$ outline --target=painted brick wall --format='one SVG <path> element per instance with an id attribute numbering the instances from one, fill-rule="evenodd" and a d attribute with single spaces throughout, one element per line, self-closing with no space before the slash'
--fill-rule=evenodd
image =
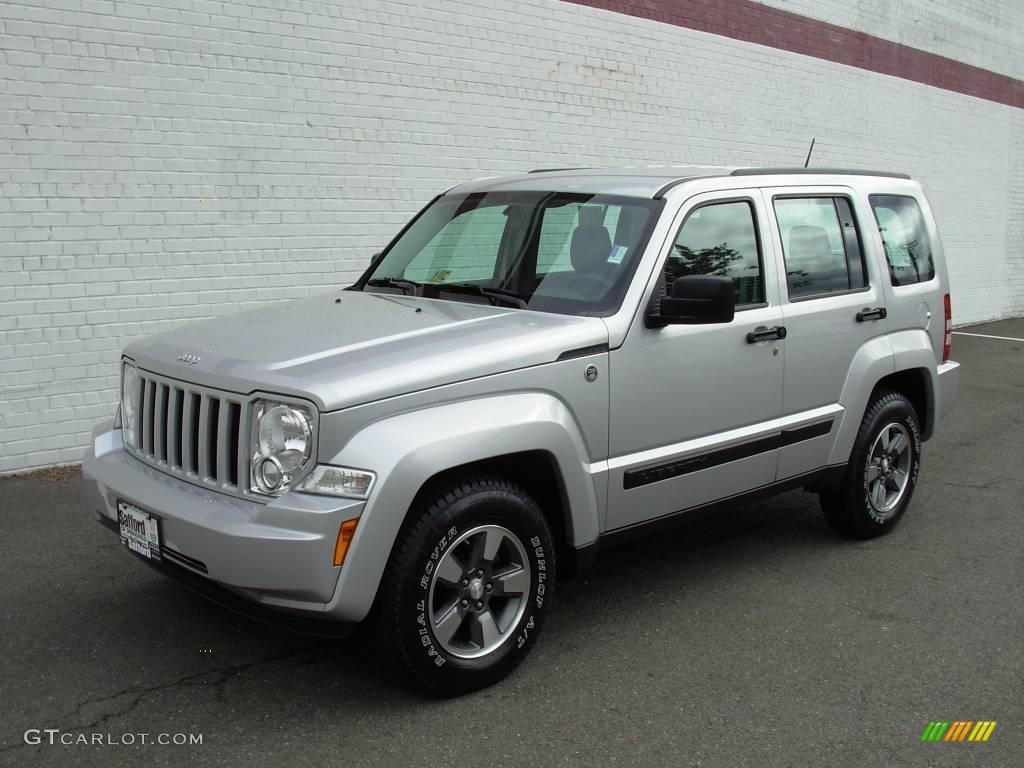
<path id="1" fill-rule="evenodd" d="M 1013 137 L 1013 142 L 1008 163 L 1010 170 L 1010 181 L 1007 195 L 1009 212 L 1006 224 L 1007 263 L 1002 304 L 1004 312 L 1009 315 L 1024 315 L 1024 119 L 1017 122 Z"/>
<path id="2" fill-rule="evenodd" d="M 1013 0 L 998 2 L 991 0 L 755 0 L 766 5 L 862 32 L 1017 78 L 1024 78 L 1024 47 L 1021 36 L 1024 25 L 1024 3 Z"/>
<path id="3" fill-rule="evenodd" d="M 194 318 L 212 316 L 349 282 L 410 214 L 437 192 L 462 179 L 547 165 L 648 163 L 789 164 L 802 162 L 810 137 L 817 136 L 815 163 L 888 167 L 909 171 L 926 185 L 941 223 L 956 293 L 956 320 L 982 320 L 1021 310 L 1021 255 L 1021 110 L 788 53 L 553 0 L 410 3 L 347 0 L 343 3 L 290 0 L 118 0 L 5 0 L 0 18 L 0 471 L 78 460 L 94 423 L 113 414 L 119 351 L 128 340 Z M 1024 33 L 1018 19 L 996 19 L 986 37 L 951 13 L 942 34 L 949 39 L 983 39 L 963 50 L 981 50 L 1012 21 L 1016 40 Z"/>

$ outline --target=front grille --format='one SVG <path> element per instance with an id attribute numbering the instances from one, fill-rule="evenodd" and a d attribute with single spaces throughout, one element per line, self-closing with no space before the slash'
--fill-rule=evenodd
<path id="1" fill-rule="evenodd" d="M 240 492 L 239 478 L 246 478 L 245 451 L 241 449 L 243 413 L 247 406 L 245 397 L 199 387 L 140 370 L 139 427 L 136 433 L 136 444 L 129 447 L 136 456 L 159 469 L 183 476 L 189 480 L 230 492 Z"/>

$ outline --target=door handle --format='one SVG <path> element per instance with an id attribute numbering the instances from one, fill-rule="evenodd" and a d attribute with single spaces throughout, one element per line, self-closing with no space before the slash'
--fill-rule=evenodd
<path id="1" fill-rule="evenodd" d="M 787 332 L 785 327 L 779 326 L 768 328 L 761 326 L 747 334 L 746 339 L 747 343 L 753 344 L 774 339 L 782 339 L 786 338 Z"/>
<path id="2" fill-rule="evenodd" d="M 887 310 L 883 307 L 877 307 L 873 308 L 865 308 L 856 313 L 856 322 L 864 322 L 870 320 L 875 320 L 887 318 Z"/>

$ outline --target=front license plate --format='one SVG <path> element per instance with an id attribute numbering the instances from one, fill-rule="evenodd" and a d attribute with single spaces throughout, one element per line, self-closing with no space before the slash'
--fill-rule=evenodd
<path id="1" fill-rule="evenodd" d="M 132 551 L 144 557 L 151 559 L 161 559 L 158 519 L 136 506 L 118 499 L 117 507 L 120 536 L 121 541 Z"/>

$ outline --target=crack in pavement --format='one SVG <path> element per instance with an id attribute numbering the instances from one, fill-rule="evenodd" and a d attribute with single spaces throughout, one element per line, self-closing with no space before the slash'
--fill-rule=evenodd
<path id="1" fill-rule="evenodd" d="M 123 697 L 132 696 L 126 706 L 116 711 L 109 712 L 91 721 L 60 728 L 61 733 L 69 733 L 99 727 L 112 719 L 130 714 L 150 694 L 180 686 L 198 686 L 204 678 L 215 677 L 202 685 L 215 690 L 240 674 L 260 665 L 271 664 L 295 658 L 311 651 L 330 646 L 330 641 L 312 644 L 286 653 L 260 658 L 246 663 L 226 666 L 189 674 L 175 680 L 151 686 L 131 686 L 115 693 L 78 703 L 73 711 L 61 716 L 58 721 L 80 717 L 85 709 L 90 706 L 112 702 Z M 0 754 L 7 753 L 30 745 L 26 741 L 0 746 Z"/>
<path id="2" fill-rule="evenodd" d="M 964 483 L 947 480 L 939 480 L 938 484 L 952 487 L 963 488 L 974 490 L 992 490 L 1002 485 L 1016 482 L 1015 478 L 995 478 L 979 483 L 964 482 Z"/>

